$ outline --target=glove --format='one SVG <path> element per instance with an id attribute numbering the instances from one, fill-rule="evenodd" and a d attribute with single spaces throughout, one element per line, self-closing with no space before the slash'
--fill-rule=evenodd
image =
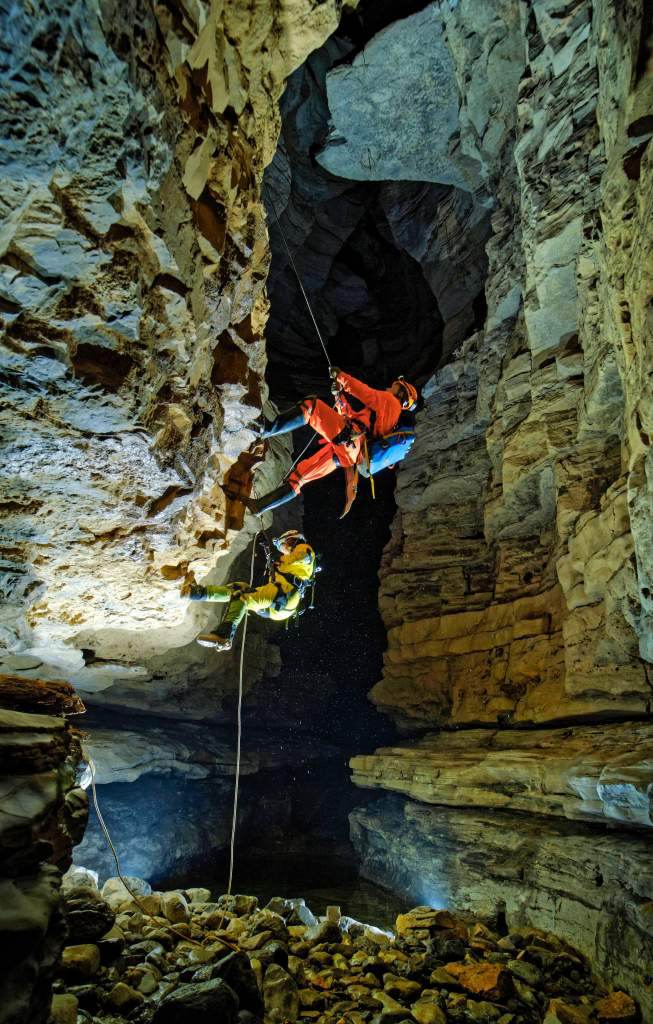
<path id="1" fill-rule="evenodd" d="M 192 584 L 189 589 L 188 595 L 190 600 L 203 600 L 207 595 L 207 591 L 205 587 L 197 584 Z"/>
<path id="2" fill-rule="evenodd" d="M 332 379 L 335 380 L 341 371 L 339 367 L 331 366 L 329 368 L 329 374 Z"/>

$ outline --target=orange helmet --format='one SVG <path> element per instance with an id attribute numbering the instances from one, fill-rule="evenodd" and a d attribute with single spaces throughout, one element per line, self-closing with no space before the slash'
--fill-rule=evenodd
<path id="1" fill-rule="evenodd" d="M 400 399 L 403 410 L 412 411 L 416 408 L 419 396 L 416 388 L 401 376 L 392 383 L 399 385 L 403 393 Z"/>

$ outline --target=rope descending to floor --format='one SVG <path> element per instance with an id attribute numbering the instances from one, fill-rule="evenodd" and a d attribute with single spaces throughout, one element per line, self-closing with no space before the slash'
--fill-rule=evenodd
<path id="1" fill-rule="evenodd" d="M 96 767 L 92 758 L 83 748 L 83 756 L 89 767 L 91 778 L 92 799 L 97 818 L 116 865 L 116 873 L 131 898 L 143 915 L 153 922 L 158 927 L 165 927 L 168 931 L 184 941 L 203 948 L 203 943 L 196 940 L 180 931 L 168 923 L 162 924 L 162 918 L 154 915 L 147 910 L 136 893 L 132 889 L 122 872 L 119 856 L 99 806 L 95 779 L 96 775 Z M 220 942 L 234 951 L 239 948 L 220 936 Z"/>
<path id="2" fill-rule="evenodd" d="M 231 895 L 232 890 L 238 805 L 239 793 L 242 735 L 242 711 L 244 664 L 244 658 L 248 621 L 248 617 L 246 613 L 243 625 L 239 664 L 239 677 L 237 711 L 237 727 L 236 764 L 230 849 L 230 855 L 227 896 Z M 261 532 L 259 528 L 253 539 L 250 572 L 249 587 L 253 587 L 254 569 L 257 541 Z"/>

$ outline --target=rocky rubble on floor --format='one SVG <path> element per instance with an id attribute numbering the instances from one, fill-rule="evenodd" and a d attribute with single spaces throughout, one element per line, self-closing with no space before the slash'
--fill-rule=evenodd
<path id="1" fill-rule="evenodd" d="M 64 906 L 74 944 L 66 947 L 60 964 L 52 1004 L 52 1024 L 117 1024 L 125 1020 L 138 1024 L 282 1024 L 295 1021 L 310 1024 L 516 1024 L 631 1024 L 642 1020 L 636 1002 L 623 991 L 610 991 L 594 977 L 584 956 L 554 934 L 528 927 L 508 932 L 500 923 L 469 914 L 419 907 L 397 917 L 394 935 L 341 915 L 338 907 L 328 907 L 326 917 L 316 918 L 302 899 L 273 898 L 263 908 L 252 895 L 221 896 L 215 901 L 207 888 L 155 892 L 141 879 L 126 879 L 136 902 L 118 879 L 109 879 L 99 892 L 88 872 L 72 869 L 66 881 Z"/>

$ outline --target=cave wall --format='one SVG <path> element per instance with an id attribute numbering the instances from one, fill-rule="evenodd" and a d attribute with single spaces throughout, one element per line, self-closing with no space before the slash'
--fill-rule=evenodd
<path id="1" fill-rule="evenodd" d="M 125 725 L 124 713 L 92 708 L 84 719 L 84 752 L 94 760 L 100 808 L 120 855 L 123 871 L 165 886 L 180 878 L 187 884 L 199 879 L 220 889 L 225 881 L 231 829 L 236 769 L 235 729 L 233 724 L 173 722 L 161 716 L 137 717 Z M 292 852 L 304 856 L 317 855 L 316 845 L 352 859 L 343 824 L 356 801 L 353 789 L 347 785 L 346 759 L 335 744 L 288 726 L 290 712 L 285 708 L 285 721 L 277 722 L 266 707 L 266 714 L 245 721 L 240 763 L 237 837 L 239 878 L 257 857 L 263 862 L 263 872 Z M 102 881 L 115 874 L 115 863 L 93 812 L 83 839 L 74 852 L 74 863 L 97 870 Z M 90 785 L 90 769 L 85 767 L 80 784 Z M 251 710 L 252 698 L 246 699 L 246 709 Z"/>
<path id="2" fill-rule="evenodd" d="M 644 467 L 650 454 L 646 418 L 651 405 L 643 353 L 651 334 L 640 309 L 651 292 L 643 283 L 648 259 L 646 202 L 650 191 L 650 158 L 645 144 L 643 110 L 650 107 L 651 79 L 636 67 L 644 9 L 635 5 L 557 5 L 519 5 L 524 43 L 524 69 L 512 114 L 515 142 L 497 155 L 501 174 L 490 244 L 487 323 L 427 385 L 416 450 L 398 476 L 396 533 L 383 566 L 381 608 L 390 632 L 386 669 L 372 699 L 408 725 L 509 721 L 540 722 L 588 713 L 644 713 L 650 709 L 649 530 L 650 496 Z M 466 6 L 449 25 L 454 57 Z M 473 42 L 460 54 L 473 65 Z M 474 71 L 466 103 L 474 105 Z"/>
<path id="3" fill-rule="evenodd" d="M 231 5 L 197 2 L 123 8 L 108 1 L 69 5 L 47 1 L 6 10 L 7 36 L 2 49 L 3 147 L 0 196 L 4 225 L 0 242 L 3 466 L 2 651 L 40 658 L 42 675 L 66 673 L 83 692 L 153 709 L 153 677 L 170 677 L 161 704 L 170 696 L 175 712 L 181 679 L 192 672 L 198 697 L 216 702 L 216 675 L 225 675 L 223 691 L 234 687 L 230 664 L 223 673 L 189 642 L 216 615 L 179 599 L 180 584 L 190 576 L 223 580 L 250 537 L 219 486 L 224 476 L 247 480 L 257 457 L 243 455 L 254 439 L 253 425 L 266 399 L 264 330 L 268 309 L 265 286 L 269 257 L 266 217 L 259 197 L 263 170 L 272 158 L 279 130 L 278 104 L 287 75 L 337 27 L 341 2 Z M 284 452 L 261 471 L 263 485 L 277 480 Z M 261 675 L 264 648 L 254 639 L 252 673 Z"/>
<path id="4" fill-rule="evenodd" d="M 73 844 L 80 842 L 88 812 L 86 794 L 75 782 L 80 755 L 80 738 L 64 716 L 84 709 L 67 684 L 38 681 L 20 687 L 16 678 L 3 673 L 0 677 L 0 790 L 3 808 L 0 817 L 0 936 L 4 960 L 0 974 L 0 1020 L 5 1024 L 42 1024 L 49 1019 L 51 981 L 67 935 L 59 904 L 59 891 L 62 874 L 71 865 Z"/>
<path id="5" fill-rule="evenodd" d="M 478 187 L 493 195 L 484 327 L 458 344 L 426 385 L 415 447 L 397 475 L 397 514 L 381 568 L 380 609 L 389 634 L 383 674 L 369 697 L 406 735 L 401 743 L 352 760 L 357 785 L 400 793 L 351 815 L 352 836 L 367 876 L 425 901 L 505 910 L 509 919 L 553 928 L 581 946 L 612 980 L 627 979 L 651 1013 L 650 984 L 640 973 L 651 939 L 647 913 L 653 891 L 648 869 L 653 781 L 651 714 L 650 534 L 651 288 L 651 146 L 653 86 L 650 13 L 643 3 L 508 0 L 498 6 L 464 1 L 434 4 L 460 87 L 458 149 L 475 163 Z M 371 119 L 379 128 L 399 115 L 373 102 L 341 104 L 328 159 L 347 161 L 348 119 Z M 342 70 L 327 87 L 347 90 Z"/>
<path id="6" fill-rule="evenodd" d="M 319 81 L 315 92 L 289 91 L 296 145 L 316 147 L 281 203 L 291 245 L 305 250 L 330 337 L 339 339 L 338 308 L 349 301 L 350 329 L 369 331 L 364 278 L 348 288 L 340 253 L 373 267 L 368 235 L 356 234 L 364 218 L 425 276 L 412 296 L 420 332 L 433 325 L 428 361 L 412 369 L 440 368 L 426 385 L 416 447 L 398 475 L 397 514 L 382 568 L 381 610 L 389 633 L 384 673 L 371 698 L 407 733 L 451 726 L 465 730 L 461 746 L 435 735 L 356 760 L 356 783 L 403 793 L 352 815 L 352 831 L 366 874 L 424 899 L 479 904 L 571 935 L 610 976 L 636 990 L 633 966 L 645 943 L 651 890 L 643 852 L 650 824 L 651 541 L 650 246 L 651 27 L 642 0 L 438 1 L 383 27 L 371 44 L 352 55 L 335 44 L 309 67 Z M 247 487 L 259 456 L 245 455 L 266 397 L 264 336 L 269 249 L 260 185 L 280 133 L 279 102 L 285 79 L 336 28 L 343 4 L 303 0 L 241 5 L 195 2 L 121 8 L 107 0 L 73 7 L 44 1 L 11 13 L 0 65 L 5 96 L 0 252 L 4 458 L 2 668 L 23 680 L 67 674 L 94 709 L 100 781 L 123 842 L 161 819 L 151 810 L 169 799 L 167 829 L 190 809 L 203 823 L 178 848 L 146 847 L 142 859 L 175 865 L 211 839 L 222 850 L 234 754 L 216 730 L 208 739 L 198 722 L 223 722 L 231 713 L 237 655 L 216 659 L 190 642 L 216 613 L 185 605 L 178 588 L 190 575 L 216 583 L 244 566 L 251 527 L 218 487 L 225 474 Z M 304 359 L 307 321 L 283 261 L 270 285 L 281 292 L 278 335 L 288 334 L 283 362 Z M 360 348 L 360 366 L 383 382 L 406 353 L 390 332 Z M 276 782 L 304 756 L 290 745 L 280 758 L 259 740 L 246 769 Z M 278 666 L 261 630 L 251 632 L 246 688 Z M 277 482 L 289 450 L 274 444 L 258 474 L 262 489 Z M 435 133 L 423 130 L 438 113 L 426 86 L 433 71 L 447 107 Z M 512 739 L 511 725 L 537 725 L 538 740 Z M 128 781 L 142 786 L 129 816 L 123 816 Z M 307 202 L 317 180 L 323 184 L 324 212 Z M 281 799 L 270 806 L 270 823 L 288 814 Z M 88 856 L 102 857 L 96 832 L 87 839 Z M 334 125 L 322 138 L 326 98 Z M 353 185 L 334 184 L 334 169 Z"/>
<path id="7" fill-rule="evenodd" d="M 0 157 L 0 424 L 2 439 L 0 671 L 11 674 L 18 693 L 40 680 L 70 679 L 92 711 L 88 748 L 97 758 L 100 801 L 106 792 L 108 818 L 128 862 L 140 844 L 154 876 L 203 846 L 224 850 L 233 789 L 233 738 L 199 728 L 198 722 L 232 723 L 238 667 L 237 653 L 219 658 L 192 642 L 197 632 L 215 623 L 221 610 L 188 604 L 179 589 L 191 579 L 214 582 L 249 573 L 248 546 L 257 527 L 224 498 L 223 478 L 249 484 L 254 465 L 263 490 L 275 485 L 288 464 L 288 446 L 278 446 L 265 461 L 248 451 L 269 392 L 264 377 L 269 247 L 265 212 L 260 197 L 263 170 L 274 154 L 280 125 L 278 105 L 287 76 L 332 33 L 348 0 L 223 3 L 200 0 L 168 4 L 43 1 L 0 5 L 4 33 L 0 51 L 2 153 Z M 17 790 L 36 822 L 10 834 L 18 882 L 6 881 L 10 931 L 20 934 L 26 960 L 7 982 L 6 1007 L 21 1021 L 33 985 L 32 1020 L 46 1019 L 48 1007 L 48 975 L 61 947 L 57 868 L 46 864 L 38 829 L 57 801 L 69 734 L 60 720 L 12 721 L 13 745 L 41 754 L 51 730 L 52 763 L 3 763 L 3 786 Z M 279 660 L 267 627 L 250 624 L 244 690 L 279 670 Z M 260 741 L 254 755 L 245 758 L 246 774 L 308 769 L 299 750 L 268 751 Z M 95 823 L 81 849 L 107 874 L 113 871 Z M 111 797 L 127 778 L 141 782 L 141 799 Z M 164 829 L 185 836 L 177 851 Z M 195 812 L 206 817 L 201 827 L 190 828 Z M 274 806 L 284 821 L 281 797 Z"/>

